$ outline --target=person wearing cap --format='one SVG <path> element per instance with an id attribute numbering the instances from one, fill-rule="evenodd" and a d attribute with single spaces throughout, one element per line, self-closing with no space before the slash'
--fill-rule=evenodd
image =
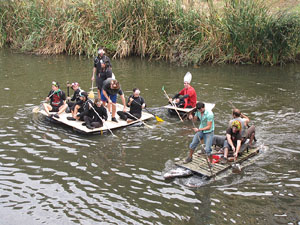
<path id="1" fill-rule="evenodd" d="M 86 92 L 81 92 L 80 95 L 80 102 L 75 104 L 75 106 L 74 110 L 72 114 L 72 117 L 67 117 L 68 120 L 84 120 L 84 116 L 88 115 L 89 113 L 90 108 L 90 104 L 94 104 L 93 103 L 88 97 L 88 93 Z"/>
<path id="2" fill-rule="evenodd" d="M 201 102 L 199 102 L 195 105 L 197 110 L 194 116 L 191 114 L 189 115 L 189 119 L 195 121 L 199 119 L 200 119 L 200 123 L 199 128 L 193 128 L 194 132 L 196 132 L 190 145 L 189 144 L 190 151 L 188 157 L 185 159 L 184 163 L 188 163 L 192 161 L 192 158 L 193 154 L 201 139 L 204 139 L 205 149 L 205 151 L 208 157 L 210 162 L 212 162 L 212 156 L 211 154 L 212 150 L 211 146 L 213 141 L 214 131 L 215 126 L 214 125 L 214 115 L 212 111 L 209 111 L 205 109 L 205 104 Z"/>
<path id="3" fill-rule="evenodd" d="M 86 124 L 86 127 L 89 129 L 99 128 L 103 126 L 104 121 L 106 121 L 108 117 L 106 108 L 104 107 L 100 99 L 96 98 L 94 101 L 93 105 L 88 105 L 90 106 L 89 113 L 83 117 Z"/>
<path id="4" fill-rule="evenodd" d="M 117 113 L 123 121 L 124 120 L 130 122 L 141 118 L 142 114 L 142 109 L 146 107 L 145 101 L 143 97 L 140 96 L 140 91 L 138 88 L 134 88 L 133 91 L 133 93 L 128 97 L 127 106 L 128 107 L 130 107 L 129 114 L 128 112 L 118 111 Z"/>
<path id="5" fill-rule="evenodd" d="M 242 138 L 241 132 L 242 125 L 240 121 L 236 120 L 234 120 L 229 128 L 227 128 L 226 133 L 226 138 L 224 142 L 224 155 L 221 159 L 221 163 L 225 164 L 228 160 L 228 155 L 229 151 L 232 151 L 235 159 L 238 157 L 238 154 L 241 148 Z"/>
<path id="6" fill-rule="evenodd" d="M 112 121 L 114 122 L 118 122 L 116 118 L 115 119 L 116 111 L 116 106 L 117 98 L 117 94 L 119 94 L 121 98 L 123 106 L 124 106 L 123 111 L 124 112 L 126 112 L 126 106 L 124 94 L 121 88 L 120 84 L 117 80 L 112 78 L 108 78 L 108 79 L 104 81 L 102 90 L 101 95 L 101 100 L 104 102 L 108 103 L 107 107 L 109 110 L 109 112 L 111 107 L 112 111 Z"/>
<path id="7" fill-rule="evenodd" d="M 255 125 L 249 126 L 250 119 L 245 115 L 238 109 L 234 108 L 232 112 L 233 119 L 229 121 L 229 127 L 230 127 L 233 121 L 238 120 L 241 124 L 241 128 L 240 132 L 242 136 L 242 144 L 246 142 L 247 139 L 249 139 L 249 141 L 248 145 L 251 149 L 252 145 L 252 144 L 255 139 Z"/>
<path id="8" fill-rule="evenodd" d="M 52 88 L 45 100 L 48 101 L 50 100 L 50 104 L 46 103 L 43 104 L 45 111 L 49 117 L 50 115 L 49 111 L 50 112 L 58 112 L 52 116 L 59 118 L 59 115 L 65 111 L 67 107 L 66 100 L 66 96 L 64 92 L 59 88 L 59 86 L 58 82 L 54 81 L 52 83 Z"/>
<path id="9" fill-rule="evenodd" d="M 71 88 L 74 90 L 74 94 L 73 94 L 72 98 L 68 96 L 67 99 L 68 100 L 72 102 L 68 102 L 68 106 L 72 112 L 73 111 L 74 111 L 75 104 L 79 102 L 80 100 L 80 92 L 82 92 L 81 88 L 79 87 L 79 83 L 75 82 L 71 84 Z"/>
<path id="10" fill-rule="evenodd" d="M 169 100 L 171 101 L 175 100 L 175 103 L 177 107 L 184 108 L 193 108 L 196 106 L 197 100 L 197 95 L 195 90 L 190 84 L 191 80 L 191 76 L 185 76 L 184 79 L 184 88 L 171 99 Z M 179 96 L 183 96 L 181 97 L 179 99 Z"/>
<path id="11" fill-rule="evenodd" d="M 109 57 L 105 55 L 105 52 L 103 48 L 99 48 L 98 51 L 98 55 L 94 60 L 94 65 L 93 70 L 92 81 L 94 81 L 96 75 L 96 83 L 97 87 L 98 97 L 100 99 L 101 92 L 103 84 L 103 83 L 107 78 L 111 78 L 112 76 L 112 70 L 111 63 Z"/>

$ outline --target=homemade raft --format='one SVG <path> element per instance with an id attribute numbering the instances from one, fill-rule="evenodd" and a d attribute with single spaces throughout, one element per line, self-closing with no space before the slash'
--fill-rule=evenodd
<path id="1" fill-rule="evenodd" d="M 167 105 L 163 107 L 169 110 L 167 111 L 172 115 L 177 115 L 176 110 L 175 112 L 175 108 L 179 113 L 181 117 L 182 116 L 186 115 L 194 109 L 195 108 L 183 108 L 175 107 L 171 105 Z M 212 110 L 215 106 L 215 104 L 213 103 L 204 103 L 205 105 L 205 110 L 207 110 L 212 111 Z"/>
<path id="2" fill-rule="evenodd" d="M 258 154 L 260 149 L 261 148 L 258 147 L 250 149 L 245 149 L 235 162 L 228 162 L 227 164 L 215 163 L 212 164 L 211 171 L 210 170 L 207 163 L 205 154 L 200 154 L 200 155 L 196 153 L 193 155 L 193 159 L 191 163 L 184 164 L 184 159 L 177 162 L 174 164 L 176 165 L 183 168 L 188 169 L 194 172 L 194 173 L 202 175 L 208 178 L 211 178 L 231 168 L 234 163 L 236 163 L 240 164 L 246 160 Z"/>
<path id="3" fill-rule="evenodd" d="M 141 123 L 141 121 L 147 120 L 153 117 L 155 117 L 151 114 L 143 111 L 142 113 L 142 117 L 138 120 L 133 121 L 129 123 L 125 121 L 120 119 L 117 113 L 116 114 L 116 118 L 118 121 L 118 123 L 114 122 L 111 121 L 111 116 L 109 112 L 107 113 L 108 117 L 107 121 L 104 121 L 104 123 L 103 127 L 98 128 L 90 129 L 83 125 L 84 121 L 76 121 L 68 120 L 67 117 L 71 117 L 73 115 L 70 113 L 62 113 L 59 117 L 59 118 L 54 117 L 50 117 L 50 119 L 54 122 L 58 122 L 66 125 L 73 128 L 75 130 L 84 133 L 95 133 L 102 134 L 108 132 L 109 128 L 111 130 L 124 127 L 133 125 L 134 124 Z M 123 109 L 123 105 L 117 103 L 116 105 L 117 107 L 117 111 L 122 111 Z M 43 109 L 39 111 L 39 113 L 48 117 L 47 113 L 46 113 Z M 56 114 L 54 113 L 49 113 L 52 114 Z"/>

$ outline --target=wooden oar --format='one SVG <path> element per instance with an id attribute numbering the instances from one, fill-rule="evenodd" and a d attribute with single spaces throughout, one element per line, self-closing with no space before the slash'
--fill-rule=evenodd
<path id="1" fill-rule="evenodd" d="M 176 108 L 176 106 L 171 100 L 171 103 L 174 108 L 174 109 L 179 117 L 181 121 L 182 123 L 183 121 L 179 113 Z M 162 89 L 166 97 L 169 101 L 170 103 L 170 98 L 166 92 L 164 88 L 164 87 L 163 85 Z"/>
<path id="2" fill-rule="evenodd" d="M 127 113 L 138 121 L 142 122 L 143 124 L 149 128 L 153 129 L 153 127 L 147 124 L 143 121 L 140 119 L 139 119 L 133 115 L 128 112 L 125 113 Z"/>
<path id="3" fill-rule="evenodd" d="M 92 79 L 92 87 L 90 92 L 89 92 L 88 96 L 90 99 L 94 99 L 95 95 L 94 97 L 93 86 L 94 81 Z"/>
<path id="4" fill-rule="evenodd" d="M 40 106 L 36 106 L 38 107 L 33 108 L 32 112 L 34 113 L 38 113 L 40 108 Z M 44 100 L 43 102 L 42 100 L 40 104 L 43 103 L 47 102 Z M 50 98 L 55 92 L 54 92 L 48 97 Z"/>
<path id="5" fill-rule="evenodd" d="M 154 116 L 155 116 L 156 120 L 159 122 L 163 122 L 165 121 L 153 113 L 151 112 L 146 108 L 144 108 L 145 110 Z M 141 105 L 133 99 L 133 101 L 142 107 L 142 105 Z"/>
<path id="6" fill-rule="evenodd" d="M 152 129 L 153 129 L 153 127 L 147 124 L 143 121 L 140 119 L 139 119 L 128 112 L 125 113 L 127 113 L 133 117 L 137 120 L 141 122 L 146 126 Z M 116 107 L 118 106 L 114 103 L 111 104 L 115 105 Z"/>
<path id="7" fill-rule="evenodd" d="M 98 113 L 90 103 L 88 103 L 89 105 L 93 110 L 102 122 L 104 126 L 105 124 L 106 127 L 114 137 L 118 137 L 115 135 L 114 135 L 110 128 L 106 125 L 105 121 L 102 119 Z"/>
<path id="8" fill-rule="evenodd" d="M 205 155 L 207 157 L 205 157 L 208 167 L 210 171 L 211 175 L 214 179 L 215 181 L 215 175 L 212 171 L 211 164 L 209 163 L 208 156 L 205 150 L 204 149 Z M 194 123 L 193 119 L 192 118 L 192 123 L 194 128 L 196 128 L 195 124 Z M 201 141 L 198 135 L 197 135 L 199 142 L 200 144 L 201 142 Z"/>

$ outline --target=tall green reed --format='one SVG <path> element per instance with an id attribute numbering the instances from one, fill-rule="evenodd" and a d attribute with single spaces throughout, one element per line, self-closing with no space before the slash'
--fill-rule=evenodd
<path id="1" fill-rule="evenodd" d="M 199 65 L 206 62 L 215 63 L 258 63 L 271 65 L 294 61 L 300 53 L 299 46 L 300 21 L 298 16 L 287 12 L 271 13 L 268 7 L 260 0 L 226 0 L 224 6 L 216 9 L 212 1 L 208 0 L 208 5 L 199 4 L 193 8 L 182 7 L 182 2 L 178 0 L 171 2 L 167 0 L 113 0 L 109 1 L 81 0 L 27 0 L 0 1 L 0 47 L 4 45 L 26 52 L 31 52 L 37 54 L 81 54 L 92 56 L 100 45 L 105 47 L 107 52 L 115 57 L 124 57 L 132 55 L 138 55 L 142 57 L 161 58 L 184 65 Z"/>

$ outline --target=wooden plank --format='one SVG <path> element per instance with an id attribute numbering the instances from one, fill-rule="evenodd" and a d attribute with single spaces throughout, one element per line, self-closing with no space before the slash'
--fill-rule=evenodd
<path id="1" fill-rule="evenodd" d="M 192 162 L 185 164 L 183 163 L 184 159 L 176 163 L 175 164 L 175 165 L 188 169 L 192 170 L 195 173 L 203 175 L 208 177 L 209 179 L 214 175 L 217 175 L 225 171 L 230 168 L 231 168 L 232 163 L 223 164 L 217 163 L 212 164 L 212 169 L 213 175 L 211 173 L 206 161 L 205 157 L 207 156 L 203 155 L 199 156 L 195 155 Z M 235 162 L 240 164 L 250 158 L 256 155 L 259 151 L 259 147 L 251 149 L 247 150 L 249 151 L 246 150 L 241 154 Z"/>
<path id="2" fill-rule="evenodd" d="M 181 108 L 175 107 L 171 105 L 168 105 L 164 106 L 164 108 L 171 109 L 175 110 L 175 108 L 178 112 L 182 112 L 187 113 L 193 110 L 195 108 Z M 205 105 L 205 109 L 211 111 L 215 106 L 215 104 L 213 103 L 204 103 Z"/>
<path id="3" fill-rule="evenodd" d="M 78 130 L 85 133 L 98 133 L 100 134 L 108 132 L 108 128 L 112 130 L 115 129 L 124 127 L 129 126 L 136 123 L 140 123 L 139 119 L 128 124 L 126 121 L 120 119 L 117 113 L 116 114 L 116 118 L 118 121 L 118 123 L 114 122 L 111 121 L 111 116 L 109 112 L 107 112 L 108 116 L 108 120 L 104 122 L 104 123 L 103 127 L 91 129 L 89 129 L 85 126 L 81 125 L 85 122 L 83 121 L 76 121 L 68 120 L 67 117 L 72 117 L 71 113 L 61 113 L 60 118 L 52 117 L 52 119 L 56 121 L 64 124 L 68 126 L 72 127 L 76 130 Z M 143 121 L 155 117 L 151 114 L 143 111 L 141 119 Z M 117 103 L 117 111 L 122 111 L 123 109 L 123 105 Z M 43 115 L 47 116 L 47 113 L 43 110 L 38 111 Z M 52 114 L 56 114 L 54 113 L 49 113 Z"/>

